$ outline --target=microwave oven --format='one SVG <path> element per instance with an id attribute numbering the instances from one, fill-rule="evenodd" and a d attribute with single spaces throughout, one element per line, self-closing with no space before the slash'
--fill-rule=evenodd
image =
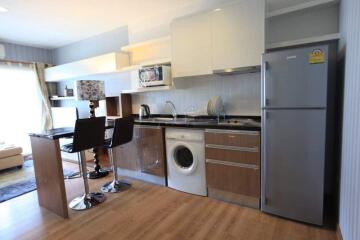
<path id="1" fill-rule="evenodd" d="M 171 73 L 171 67 L 169 66 L 162 65 L 158 66 L 144 67 L 138 70 L 139 87 L 146 87 L 157 86 L 170 85 L 172 84 Z"/>

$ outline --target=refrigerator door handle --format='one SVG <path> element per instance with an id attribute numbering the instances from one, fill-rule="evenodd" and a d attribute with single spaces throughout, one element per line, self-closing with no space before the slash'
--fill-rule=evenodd
<path id="1" fill-rule="evenodd" d="M 267 194 L 267 185 L 266 174 L 267 170 L 266 157 L 266 122 L 268 118 L 269 120 L 269 114 L 267 111 L 263 111 L 262 122 L 261 141 L 261 153 L 262 165 L 261 170 L 262 172 L 261 176 L 262 188 L 262 192 L 261 197 L 262 205 L 267 205 L 268 201 Z"/>
<path id="2" fill-rule="evenodd" d="M 267 71 L 269 67 L 269 63 L 267 61 L 263 61 L 262 64 L 263 73 L 262 76 L 262 101 L 263 107 L 266 107 L 270 105 L 270 100 L 267 98 L 266 93 L 266 79 Z"/>

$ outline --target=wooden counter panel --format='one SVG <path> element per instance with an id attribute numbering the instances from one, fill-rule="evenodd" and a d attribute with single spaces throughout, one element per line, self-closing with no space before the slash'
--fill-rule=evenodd
<path id="1" fill-rule="evenodd" d="M 31 138 L 32 154 L 36 179 L 38 198 L 40 206 L 48 209 L 65 218 L 68 218 L 68 213 L 67 202 L 61 156 L 59 143 L 58 139 L 54 140 L 52 139 L 36 137 L 32 136 Z"/>

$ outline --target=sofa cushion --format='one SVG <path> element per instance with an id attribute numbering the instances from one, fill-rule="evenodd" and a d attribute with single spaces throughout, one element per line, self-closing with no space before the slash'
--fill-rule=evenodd
<path id="1" fill-rule="evenodd" d="M 0 158 L 0 170 L 1 170 L 18 166 L 21 166 L 23 163 L 23 156 L 21 154 L 17 154 L 19 155 L 16 155 L 4 158 Z"/>
<path id="2" fill-rule="evenodd" d="M 20 154 L 22 153 L 22 149 L 21 147 L 7 146 L 1 145 L 0 148 L 0 159 L 3 158 L 4 158 Z"/>

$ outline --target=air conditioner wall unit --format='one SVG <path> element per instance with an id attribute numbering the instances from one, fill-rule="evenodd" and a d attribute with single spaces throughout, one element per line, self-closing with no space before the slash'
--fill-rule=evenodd
<path id="1" fill-rule="evenodd" d="M 0 45 L 0 59 L 5 59 L 5 55 L 6 57 L 5 52 L 5 46 L 1 44 Z"/>

